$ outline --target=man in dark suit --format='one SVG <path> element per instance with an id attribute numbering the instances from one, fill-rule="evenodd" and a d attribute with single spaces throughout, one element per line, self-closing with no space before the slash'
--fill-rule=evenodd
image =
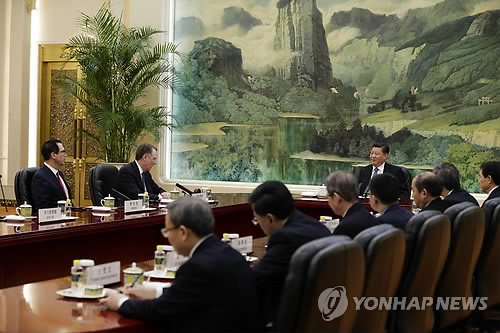
<path id="1" fill-rule="evenodd" d="M 118 187 L 119 191 L 131 199 L 137 199 L 140 193 L 148 192 L 150 200 L 159 200 L 160 198 L 167 198 L 169 197 L 168 193 L 156 184 L 152 178 L 150 171 L 156 163 L 157 159 L 157 149 L 150 144 L 144 143 L 137 148 L 135 161 L 129 163 L 120 168 L 119 173 Z M 124 200 L 128 198 L 120 198 Z"/>
<path id="2" fill-rule="evenodd" d="M 483 163 L 480 167 L 480 173 L 479 180 L 480 188 L 482 192 L 488 194 L 487 199 L 483 203 L 487 201 L 500 196 L 500 162 L 496 161 L 489 161 Z"/>
<path id="3" fill-rule="evenodd" d="M 358 201 L 358 184 L 355 176 L 351 173 L 340 171 L 336 171 L 328 176 L 327 181 L 328 203 L 336 215 L 343 217 L 340 223 L 333 232 L 334 235 L 346 235 L 354 238 L 360 232 L 377 224 L 376 220 Z"/>
<path id="4" fill-rule="evenodd" d="M 442 200 L 440 196 L 442 191 L 442 187 L 443 187 L 438 178 L 434 173 L 430 172 L 422 172 L 416 176 L 413 180 L 412 184 L 413 198 L 416 205 L 421 211 L 432 210 L 437 210 L 443 213 L 447 208 L 451 206 L 451 202 Z"/>
<path id="5" fill-rule="evenodd" d="M 456 166 L 448 162 L 444 162 L 439 164 L 434 167 L 433 171 L 439 179 L 443 187 L 441 195 L 444 199 L 444 200 L 449 202 L 453 205 L 458 203 L 467 201 L 472 203 L 477 206 L 479 205 L 476 199 L 466 191 L 460 187 L 460 174 Z"/>
<path id="6" fill-rule="evenodd" d="M 267 181 L 257 187 L 249 197 L 249 202 L 252 207 L 254 218 L 253 222 L 259 226 L 269 238 L 266 254 L 253 268 L 255 274 L 257 286 L 258 306 L 262 320 L 267 324 L 274 321 L 280 301 L 282 289 L 287 273 L 290 260 L 295 250 L 305 243 L 315 239 L 331 235 L 330 231 L 318 221 L 295 210 L 293 198 L 284 184 L 277 181 Z"/>
<path id="7" fill-rule="evenodd" d="M 369 198 L 371 207 L 381 214 L 377 219 L 380 224 L 390 224 L 396 227 L 404 230 L 408 221 L 413 215 L 411 211 L 401 208 L 398 199 L 398 190 L 399 186 L 397 178 L 391 174 L 380 174 L 373 177 L 371 181 Z"/>
<path id="8" fill-rule="evenodd" d="M 255 322 L 256 300 L 255 279 L 251 269 L 241 254 L 228 245 L 223 243 L 213 234 L 214 220 L 211 209 L 205 201 L 193 197 L 182 197 L 169 204 L 169 210 L 162 233 L 178 253 L 190 257 L 178 270 L 173 284 L 168 288 L 159 288 L 140 286 L 125 286 L 124 295 L 111 290 L 101 302 L 105 304 L 112 310 L 117 310 L 122 315 L 158 325 L 163 330 L 170 332 L 188 331 L 193 332 L 228 332 L 253 331 L 257 328 L 253 323 Z"/>
<path id="9" fill-rule="evenodd" d="M 370 159 L 371 165 L 361 168 L 359 175 L 359 194 L 364 196 L 368 194 L 370 186 L 370 180 L 375 175 L 385 173 L 393 174 L 397 179 L 399 183 L 398 194 L 399 199 L 409 200 L 410 196 L 410 189 L 408 183 L 411 178 L 408 172 L 408 176 L 407 176 L 400 167 L 385 162 L 389 153 L 389 146 L 386 144 L 374 143 L 370 155 Z M 410 177 L 410 179 L 406 178 Z"/>
<path id="10" fill-rule="evenodd" d="M 71 199 L 71 191 L 70 187 L 66 181 L 63 174 L 59 169 L 65 164 L 66 152 L 60 140 L 49 140 L 42 145 L 41 150 L 42 155 L 44 158 L 44 165 L 33 175 L 31 187 L 32 188 L 33 206 L 34 212 L 40 209 L 57 207 L 57 202 L 60 200 L 64 200 Z"/>

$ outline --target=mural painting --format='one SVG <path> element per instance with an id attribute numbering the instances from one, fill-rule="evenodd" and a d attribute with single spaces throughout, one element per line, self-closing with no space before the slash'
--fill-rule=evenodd
<path id="1" fill-rule="evenodd" d="M 432 0 L 412 1 L 390 0 L 242 0 L 238 1 L 218 0 L 185 0 L 176 2 L 175 23 L 175 41 L 185 55 L 177 66 L 178 82 L 173 100 L 174 119 L 177 126 L 174 132 L 171 177 L 177 179 L 198 179 L 219 181 L 254 182 L 277 179 L 289 184 L 322 184 L 329 173 L 336 170 L 358 171 L 359 167 L 368 164 L 368 154 L 374 141 L 390 143 L 389 162 L 408 167 L 414 174 L 443 161 L 453 162 L 461 172 L 463 188 L 479 193 L 477 181 L 479 166 L 483 161 L 500 159 L 500 6 L 497 0 Z"/>

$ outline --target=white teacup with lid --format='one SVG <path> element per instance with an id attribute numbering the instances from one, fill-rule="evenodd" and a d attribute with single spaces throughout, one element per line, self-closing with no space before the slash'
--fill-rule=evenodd
<path id="1" fill-rule="evenodd" d="M 32 213 L 32 206 L 30 205 L 25 201 L 24 204 L 23 204 L 16 208 L 16 213 L 21 216 L 26 217 L 31 217 Z"/>
<path id="2" fill-rule="evenodd" d="M 127 268 L 123 270 L 124 276 L 124 283 L 127 284 L 131 285 L 136 284 L 142 285 L 143 284 L 144 276 L 144 272 L 141 268 L 137 267 L 135 262 L 133 262 L 131 267 Z"/>
<path id="3" fill-rule="evenodd" d="M 113 208 L 114 206 L 115 198 L 108 194 L 108 196 L 102 199 L 101 200 L 101 205 L 105 207 Z"/>

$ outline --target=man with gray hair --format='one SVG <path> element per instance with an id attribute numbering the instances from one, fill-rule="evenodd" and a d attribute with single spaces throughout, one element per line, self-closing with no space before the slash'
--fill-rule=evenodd
<path id="1" fill-rule="evenodd" d="M 213 234 L 214 218 L 211 209 L 205 201 L 194 197 L 182 197 L 169 204 L 165 227 L 161 231 L 178 253 L 190 258 L 178 270 L 172 286 L 164 289 L 140 286 L 126 286 L 123 295 L 111 290 L 101 302 L 105 304 L 112 310 L 116 310 L 125 316 L 155 324 L 160 325 L 162 330 L 174 332 L 182 331 L 211 332 L 246 331 L 255 330 L 256 290 L 253 272 L 241 254 L 228 245 L 223 243 Z"/>
<path id="2" fill-rule="evenodd" d="M 327 181 L 328 202 L 335 214 L 343 218 L 333 234 L 336 235 L 346 235 L 354 238 L 360 232 L 377 224 L 377 220 L 358 202 L 358 183 L 355 176 L 351 173 L 343 171 L 336 171 L 328 176 Z"/>

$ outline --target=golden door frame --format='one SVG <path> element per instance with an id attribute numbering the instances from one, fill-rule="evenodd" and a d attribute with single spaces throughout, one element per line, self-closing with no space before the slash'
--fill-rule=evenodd
<path id="1" fill-rule="evenodd" d="M 75 98 L 64 93 L 61 87 L 56 84 L 57 80 L 65 76 L 75 76 L 80 75 L 76 61 L 67 61 L 61 57 L 63 44 L 49 44 L 40 46 L 39 113 L 38 162 L 39 166 L 43 165 L 43 158 L 40 153 L 41 144 L 49 139 L 56 138 L 61 140 L 68 154 L 65 165 L 62 169 L 69 184 L 73 195 L 73 201 L 76 206 L 87 206 L 92 204 L 88 184 L 88 177 L 90 169 L 97 165 L 96 161 L 101 152 L 92 142 L 84 137 L 78 138 L 81 134 L 81 130 L 93 125 L 88 121 L 85 107 Z"/>

